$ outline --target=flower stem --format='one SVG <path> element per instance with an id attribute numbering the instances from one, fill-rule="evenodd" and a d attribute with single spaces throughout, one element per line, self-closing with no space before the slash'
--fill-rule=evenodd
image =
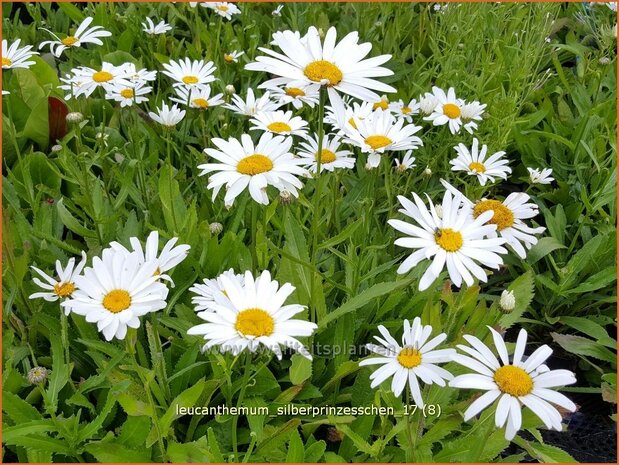
<path id="1" fill-rule="evenodd" d="M 249 380 L 251 368 L 252 360 L 252 354 L 248 351 L 246 355 L 243 377 L 240 388 L 239 395 L 237 402 L 237 411 L 240 406 L 241 407 Z M 238 415 L 234 415 L 232 421 L 232 438 L 233 450 L 236 462 L 240 461 L 239 460 L 238 447 L 237 428 L 238 420 Z"/>
<path id="2" fill-rule="evenodd" d="M 310 289 L 311 293 L 310 300 L 312 303 L 311 307 L 312 311 L 310 317 L 313 322 L 317 322 L 317 308 L 314 300 L 317 281 L 319 283 L 320 276 L 318 269 L 317 261 L 319 225 L 321 213 L 320 211 L 321 203 L 320 199 L 322 190 L 321 173 L 321 159 L 324 135 L 324 111 L 326 96 L 326 88 L 321 85 L 318 113 L 318 136 L 317 163 L 315 177 L 316 186 L 312 201 L 313 205 L 313 214 L 311 231 L 312 235 L 311 263 L 315 271 L 311 281 Z"/>

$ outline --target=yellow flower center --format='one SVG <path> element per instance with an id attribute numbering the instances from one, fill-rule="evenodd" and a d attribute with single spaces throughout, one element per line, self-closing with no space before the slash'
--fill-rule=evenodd
<path id="1" fill-rule="evenodd" d="M 116 289 L 109 292 L 104 296 L 103 301 L 103 307 L 109 311 L 113 313 L 118 313 L 123 311 L 130 307 L 131 303 L 131 297 L 129 293 L 125 290 L 120 289 Z"/>
<path id="2" fill-rule="evenodd" d="M 67 37 L 61 40 L 61 41 L 65 46 L 70 47 L 74 45 L 78 40 L 76 37 L 72 36 L 67 36 Z"/>
<path id="3" fill-rule="evenodd" d="M 225 5 L 218 5 L 217 8 L 219 11 L 226 12 L 229 10 L 229 7 Z"/>
<path id="4" fill-rule="evenodd" d="M 369 136 L 365 139 L 365 143 L 369 145 L 373 150 L 377 150 L 386 146 L 390 145 L 393 141 L 389 138 L 385 136 L 379 135 L 372 135 L 374 136 Z"/>
<path id="5" fill-rule="evenodd" d="M 298 88 L 290 87 L 291 88 L 286 88 L 285 92 L 286 94 L 287 95 L 295 98 L 304 96 L 306 95 L 304 91 L 302 89 Z"/>
<path id="6" fill-rule="evenodd" d="M 75 290 L 75 286 L 74 283 L 70 282 L 62 282 L 64 283 L 60 283 L 54 284 L 54 292 L 57 296 L 62 297 L 70 297 Z"/>
<path id="7" fill-rule="evenodd" d="M 12 61 L 8 58 L 2 57 L 2 66 L 10 66 L 12 65 Z"/>
<path id="8" fill-rule="evenodd" d="M 459 106 L 455 104 L 449 103 L 443 105 L 443 114 L 452 119 L 456 119 L 457 118 L 461 115 L 461 111 Z"/>
<path id="9" fill-rule="evenodd" d="M 335 86 L 341 82 L 343 78 L 343 74 L 339 68 L 334 64 L 325 60 L 319 60 L 309 63 L 304 70 L 304 75 L 313 82 L 322 82 L 323 80 L 327 80 L 329 86 Z"/>
<path id="10" fill-rule="evenodd" d="M 208 107 L 209 105 L 208 101 L 205 99 L 201 98 L 197 98 L 193 100 L 192 103 L 198 107 L 203 109 Z"/>
<path id="11" fill-rule="evenodd" d="M 386 100 L 382 100 L 373 104 L 373 110 L 375 110 L 379 108 L 383 110 L 387 110 L 388 108 L 388 101 Z"/>
<path id="12" fill-rule="evenodd" d="M 485 166 L 482 163 L 478 162 L 473 162 L 469 164 L 469 169 L 478 173 L 484 173 L 486 170 Z"/>
<path id="13" fill-rule="evenodd" d="M 401 113 L 406 114 L 410 114 L 412 111 L 413 110 L 409 107 L 402 107 L 401 112 Z"/>
<path id="14" fill-rule="evenodd" d="M 410 369 L 415 367 L 421 364 L 422 356 L 419 351 L 411 347 L 404 347 L 400 352 L 397 357 L 397 361 L 405 368 Z"/>
<path id="15" fill-rule="evenodd" d="M 125 88 L 127 89 L 123 89 L 120 93 L 121 96 L 125 98 L 130 99 L 134 97 L 134 90 L 131 88 Z"/>
<path id="16" fill-rule="evenodd" d="M 93 74 L 92 78 L 94 82 L 100 83 L 107 82 L 113 79 L 113 75 L 110 73 L 106 71 L 98 71 Z"/>
<path id="17" fill-rule="evenodd" d="M 198 77 L 190 75 L 182 77 L 182 80 L 185 84 L 190 85 L 198 83 L 199 81 Z"/>
<path id="18" fill-rule="evenodd" d="M 501 202 L 496 200 L 484 200 L 474 205 L 473 214 L 475 218 L 487 211 L 492 210 L 494 213 L 492 218 L 487 223 L 496 224 L 499 231 L 512 226 L 514 223 L 514 215 L 512 211 Z"/>
<path id="19" fill-rule="evenodd" d="M 349 124 L 355 129 L 357 129 L 357 126 L 354 120 L 355 119 L 351 117 L 348 121 Z"/>
<path id="20" fill-rule="evenodd" d="M 233 62 L 234 60 L 234 56 L 230 54 L 224 54 L 224 60 L 227 62 Z"/>
<path id="21" fill-rule="evenodd" d="M 448 252 L 456 252 L 462 247 L 463 243 L 463 239 L 461 233 L 449 228 L 444 228 L 446 229 L 441 229 L 436 232 L 435 237 L 436 244 Z"/>
<path id="22" fill-rule="evenodd" d="M 245 336 L 255 336 L 253 337 L 269 336 L 273 333 L 274 327 L 274 320 L 268 312 L 258 308 L 251 308 L 240 312 L 239 312 L 236 319 L 235 328 L 238 332 Z"/>
<path id="23" fill-rule="evenodd" d="M 331 163 L 335 161 L 336 157 L 335 153 L 327 149 L 322 149 L 320 156 L 317 152 L 316 155 L 316 160 L 320 159 L 321 164 Z"/>
<path id="24" fill-rule="evenodd" d="M 273 163 L 271 159 L 265 155 L 259 154 L 254 154 L 240 160 L 237 166 L 237 172 L 247 175 L 255 175 L 266 172 L 270 171 L 273 167 Z"/>
<path id="25" fill-rule="evenodd" d="M 494 374 L 494 380 L 502 392 L 517 397 L 525 396 L 533 390 L 533 381 L 530 375 L 522 368 L 511 365 L 505 365 L 496 370 Z"/>
<path id="26" fill-rule="evenodd" d="M 159 267 L 156 267 L 158 268 L 154 271 L 153 276 L 157 276 L 161 275 L 161 271 Z"/>
<path id="27" fill-rule="evenodd" d="M 267 127 L 270 131 L 278 133 L 284 132 L 288 132 L 292 131 L 292 128 L 287 124 L 283 122 L 274 122 L 270 124 Z"/>

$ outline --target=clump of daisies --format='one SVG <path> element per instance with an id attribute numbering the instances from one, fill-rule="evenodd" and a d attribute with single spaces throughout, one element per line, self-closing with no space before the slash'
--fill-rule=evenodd
<path id="1" fill-rule="evenodd" d="M 187 334 L 202 336 L 206 342 L 203 347 L 204 352 L 217 345 L 222 352 L 231 352 L 236 355 L 246 350 L 256 352 L 260 345 L 273 352 L 279 360 L 283 357 L 281 346 L 287 347 L 312 360 L 311 354 L 296 337 L 310 337 L 318 326 L 314 323 L 291 318 L 306 309 L 302 304 L 284 304 L 296 288 L 287 282 L 280 286 L 279 282 L 272 279 L 269 271 L 263 271 L 257 278 L 248 271 L 240 277 L 230 271 L 221 275 L 214 281 L 205 281 L 203 285 L 196 285 L 193 290 L 199 293 L 200 300 L 195 300 L 196 310 L 200 309 L 198 316 L 206 322 L 190 328 Z"/>
<path id="2" fill-rule="evenodd" d="M 176 245 L 178 238 L 171 238 L 159 252 L 159 233 L 155 231 L 148 236 L 144 249 L 137 237 L 130 238 L 131 250 L 116 242 L 112 242 L 109 248 L 103 249 L 101 256 L 93 257 L 91 267 L 85 267 L 87 259 L 86 254 L 82 251 L 82 261 L 75 267 L 75 258 L 70 259 L 64 269 L 60 261 L 55 262 L 58 279 L 54 279 L 36 267 L 32 267 L 44 280 L 34 277 L 34 282 L 44 290 L 33 294 L 30 299 L 42 298 L 49 302 L 61 300 L 60 304 L 66 314 L 73 313 L 84 316 L 88 322 L 97 323 L 97 327 L 107 341 L 125 338 L 128 328 L 136 328 L 140 326 L 140 317 L 148 313 L 157 311 L 165 308 L 168 289 L 163 281 L 173 281 L 166 273 L 185 259 L 190 247 L 186 245 Z"/>

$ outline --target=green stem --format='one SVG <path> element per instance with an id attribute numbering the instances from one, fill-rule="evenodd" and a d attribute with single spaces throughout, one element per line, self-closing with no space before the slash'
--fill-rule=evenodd
<path id="1" fill-rule="evenodd" d="M 320 279 L 320 275 L 317 264 L 318 248 L 318 242 L 321 202 L 320 200 L 322 188 L 321 175 L 321 158 L 324 135 L 324 111 L 326 96 L 326 87 L 321 85 L 318 113 L 318 136 L 317 161 L 315 177 L 315 182 L 316 186 L 313 198 L 313 214 L 311 231 L 312 235 L 311 263 L 316 272 L 312 277 L 311 284 L 311 293 L 310 300 L 312 304 L 310 317 L 313 322 L 317 322 L 317 309 L 314 302 L 316 283 Z"/>
<path id="2" fill-rule="evenodd" d="M 171 160 L 171 131 L 166 130 L 167 150 L 167 163 L 169 171 L 168 181 L 168 185 L 170 196 L 173 196 L 173 168 Z M 178 227 L 176 218 L 175 209 L 172 204 L 170 207 L 172 218 L 173 225 L 175 233 L 178 233 Z"/>
<path id="3" fill-rule="evenodd" d="M 251 252 L 253 269 L 254 273 L 258 273 L 258 262 L 257 249 L 256 236 L 257 220 L 259 204 L 252 199 L 250 234 L 251 236 L 251 246 L 250 250 Z"/>
<path id="4" fill-rule="evenodd" d="M 63 308 L 60 309 L 61 316 L 60 321 L 61 319 L 61 337 L 64 348 L 65 356 L 65 362 L 68 366 L 70 362 L 70 356 L 68 338 L 68 318 Z"/>
<path id="5" fill-rule="evenodd" d="M 249 380 L 251 368 L 252 358 L 252 354 L 248 351 L 246 354 L 246 358 L 243 376 L 237 402 L 237 409 L 241 407 Z M 232 421 L 232 438 L 233 450 L 236 462 L 240 461 L 239 460 L 238 447 L 237 428 L 238 420 L 238 415 L 234 415 Z"/>

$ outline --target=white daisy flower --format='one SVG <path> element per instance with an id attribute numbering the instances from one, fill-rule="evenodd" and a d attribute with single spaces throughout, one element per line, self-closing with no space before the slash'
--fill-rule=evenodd
<path id="1" fill-rule="evenodd" d="M 64 270 L 59 259 L 56 262 L 56 272 L 59 279 L 54 279 L 35 266 L 30 267 L 43 278 L 44 282 L 34 276 L 33 281 L 45 291 L 30 294 L 29 299 L 33 299 L 42 298 L 47 301 L 52 302 L 60 298 L 64 299 L 72 296 L 76 289 L 75 280 L 80 274 L 86 263 L 87 258 L 86 253 L 82 251 L 82 259 L 76 266 L 74 257 L 70 258 Z M 71 310 L 70 307 L 65 307 L 65 314 L 69 314 Z"/>
<path id="2" fill-rule="evenodd" d="M 156 109 L 158 113 L 149 112 L 149 116 L 155 121 L 168 128 L 173 128 L 185 117 L 186 111 L 180 109 L 175 103 L 171 108 L 164 102 L 160 110 L 158 106 Z"/>
<path id="3" fill-rule="evenodd" d="M 507 179 L 508 175 L 512 170 L 506 165 L 510 162 L 503 158 L 506 152 L 502 151 L 497 152 L 486 158 L 488 146 L 483 144 L 480 151 L 478 138 L 474 138 L 472 146 L 470 150 L 462 143 L 454 148 L 458 154 L 456 158 L 450 161 L 452 167 L 452 171 L 464 171 L 468 174 L 477 177 L 483 187 L 487 181 L 494 182 L 496 178 Z"/>
<path id="4" fill-rule="evenodd" d="M 403 157 L 402 161 L 396 158 L 395 160 L 396 168 L 399 172 L 403 172 L 416 166 L 414 163 L 416 159 L 412 154 L 412 150 L 408 150 Z"/>
<path id="5" fill-rule="evenodd" d="M 268 87 L 273 99 L 281 105 L 292 103 L 295 109 L 301 109 L 304 103 L 305 104 L 312 108 L 319 103 L 319 85 L 308 85 L 301 88 L 291 87 Z"/>
<path id="6" fill-rule="evenodd" d="M 73 87 L 73 94 L 76 98 L 80 95 L 88 97 L 100 86 L 107 92 L 112 92 L 119 85 L 132 86 L 128 80 L 129 75 L 128 72 L 129 68 L 127 63 L 119 66 L 115 66 L 110 63 L 103 62 L 101 68 L 97 70 L 92 68 L 84 67 L 77 68 L 72 70 L 73 76 L 71 80 L 73 84 L 79 83 Z"/>
<path id="7" fill-rule="evenodd" d="M 277 7 L 272 13 L 273 16 L 281 16 L 281 12 L 284 7 L 283 3 L 277 6 Z"/>
<path id="8" fill-rule="evenodd" d="M 546 231 L 544 227 L 531 228 L 523 221 L 535 217 L 539 212 L 538 205 L 527 202 L 531 199 L 527 193 L 512 193 L 503 201 L 488 199 L 483 199 L 475 203 L 461 195 L 463 206 L 470 210 L 472 220 L 489 211 L 494 213 L 487 223 L 496 225 L 496 231 L 492 236 L 498 235 L 506 240 L 506 245 L 510 246 L 521 259 L 526 258 L 526 251 L 539 241 L 533 234 L 540 234 Z M 442 179 L 442 184 L 454 195 L 460 194 L 458 190 Z"/>
<path id="9" fill-rule="evenodd" d="M 372 112 L 366 119 L 355 121 L 356 129 L 350 124 L 344 127 L 345 135 L 348 142 L 356 146 L 360 147 L 363 152 L 369 153 L 368 160 L 368 164 L 373 167 L 377 167 L 380 162 L 381 154 L 388 151 L 401 151 L 411 149 L 416 149 L 423 145 L 422 139 L 413 135 L 420 130 L 422 126 L 416 126 L 412 124 L 405 125 L 404 119 L 396 119 L 391 113 L 380 110 Z"/>
<path id="10" fill-rule="evenodd" d="M 156 80 L 157 71 L 153 71 L 145 69 L 139 69 L 132 63 L 128 63 L 126 71 L 128 76 L 126 78 L 132 82 L 144 82 L 152 81 Z"/>
<path id="11" fill-rule="evenodd" d="M 119 102 L 121 107 L 131 106 L 135 103 L 138 104 L 149 101 L 149 97 L 145 97 L 152 91 L 152 87 L 146 85 L 142 82 L 137 82 L 130 85 L 118 84 L 110 91 L 106 92 L 105 99 L 112 100 Z"/>
<path id="12" fill-rule="evenodd" d="M 169 275 L 164 274 L 173 268 L 183 261 L 187 256 L 191 247 L 185 244 L 175 246 L 179 238 L 174 237 L 167 242 L 159 254 L 159 235 L 158 231 L 152 231 L 147 238 L 144 250 L 140 241 L 136 236 L 129 239 L 132 249 L 133 250 L 129 250 L 119 243 L 115 241 L 109 244 L 115 252 L 136 253 L 139 259 L 140 264 L 147 262 L 155 262 L 157 266 L 154 273 L 158 278 L 173 282 Z"/>
<path id="13" fill-rule="evenodd" d="M 533 184 L 550 184 L 555 180 L 551 175 L 553 170 L 550 168 L 544 168 L 540 171 L 539 169 L 527 167 L 529 174 L 530 182 Z"/>
<path id="14" fill-rule="evenodd" d="M 228 298 L 228 302 L 212 304 L 213 311 L 202 312 L 197 315 L 207 322 L 188 329 L 188 335 L 202 335 L 207 342 L 203 347 L 204 352 L 214 346 L 219 346 L 224 351 L 231 351 L 235 356 L 246 349 L 254 353 L 261 344 L 275 353 L 278 359 L 282 358 L 281 346 L 289 347 L 310 360 L 313 358 L 308 350 L 295 337 L 309 337 L 318 326 L 310 322 L 290 318 L 306 309 L 303 305 L 295 304 L 284 305 L 285 300 L 294 292 L 295 287 L 288 283 L 280 286 L 277 281 L 272 280 L 269 271 L 264 271 L 256 280 L 248 270 L 242 284 L 226 275 L 220 276 L 223 289 Z"/>
<path id="15" fill-rule="evenodd" d="M 338 101 L 332 106 L 326 106 L 325 123 L 329 124 L 338 129 L 339 131 L 339 135 L 344 136 L 347 130 L 357 129 L 357 123 L 365 119 L 374 113 L 373 106 L 370 102 L 353 102 L 349 105 L 340 105 Z"/>
<path id="16" fill-rule="evenodd" d="M 216 69 L 212 61 L 206 62 L 202 60 L 192 60 L 186 58 L 183 60 L 172 60 L 162 65 L 166 70 L 161 72 L 175 81 L 172 85 L 179 86 L 194 87 L 203 85 L 212 82 L 216 79 L 213 74 Z"/>
<path id="17" fill-rule="evenodd" d="M 270 94 L 268 91 L 258 99 L 255 98 L 253 89 L 248 87 L 246 100 L 244 100 L 238 95 L 232 95 L 232 103 L 224 105 L 224 108 L 231 110 L 236 113 L 247 116 L 253 116 L 259 112 L 268 112 L 277 110 L 281 105 L 270 100 Z"/>
<path id="18" fill-rule="evenodd" d="M 275 43 L 283 53 L 278 53 L 265 48 L 259 50 L 270 56 L 258 56 L 255 62 L 246 65 L 244 69 L 266 72 L 280 77 L 265 82 L 261 87 L 267 87 L 283 85 L 290 87 L 301 87 L 308 84 L 318 84 L 327 86 L 331 102 L 338 98 L 337 91 L 365 101 L 377 101 L 381 97 L 373 91 L 396 92 L 394 88 L 372 78 L 392 75 L 393 71 L 380 66 L 390 59 L 392 55 L 385 55 L 364 59 L 372 48 L 370 43 L 359 44 L 358 32 L 351 32 L 336 45 L 336 30 L 333 26 L 327 31 L 323 44 L 318 31 L 313 25 L 302 39 L 298 32 L 286 31 L 273 35 Z"/>
<path id="19" fill-rule="evenodd" d="M 100 38 L 112 36 L 112 33 L 106 30 L 101 26 L 96 26 L 88 28 L 94 19 L 93 17 L 86 17 L 78 27 L 74 34 L 61 39 L 54 33 L 46 29 L 41 28 L 53 36 L 56 40 L 44 41 L 39 46 L 39 50 L 49 45 L 51 53 L 59 58 L 65 50 L 69 48 L 74 48 L 81 47 L 83 44 L 90 43 L 98 45 L 104 45 Z"/>
<path id="20" fill-rule="evenodd" d="M 215 311 L 212 304 L 221 304 L 225 305 L 229 303 L 229 299 L 225 293 L 225 289 L 221 277 L 225 276 L 232 280 L 235 280 L 241 287 L 244 286 L 244 275 L 235 273 L 233 269 L 229 269 L 214 279 L 203 279 L 203 283 L 196 283 L 188 290 L 196 295 L 192 297 L 192 303 L 196 312 L 211 311 Z"/>
<path id="21" fill-rule="evenodd" d="M 189 107 L 204 110 L 208 108 L 220 105 L 224 103 L 222 92 L 211 97 L 211 87 L 207 85 L 197 88 L 192 88 L 188 89 L 184 87 L 178 87 L 174 89 L 178 97 L 171 97 L 170 100 L 185 105 L 189 102 Z"/>
<path id="22" fill-rule="evenodd" d="M 29 45 L 20 48 L 21 39 L 16 39 L 9 47 L 7 40 L 2 40 L 2 69 L 9 69 L 22 68 L 26 69 L 36 63 L 33 61 L 28 61 L 33 56 L 39 54 L 30 50 L 34 47 Z"/>
<path id="23" fill-rule="evenodd" d="M 246 52 L 242 51 L 239 51 L 235 50 L 229 53 L 224 53 L 224 60 L 228 63 L 233 63 L 231 62 L 237 63 L 240 56 L 241 57 Z"/>
<path id="24" fill-rule="evenodd" d="M 412 122 L 412 116 L 419 113 L 420 109 L 420 105 L 416 99 L 412 99 L 407 105 L 401 98 L 399 101 L 393 102 L 389 104 L 389 110 L 398 118 L 404 119 L 407 122 Z"/>
<path id="25" fill-rule="evenodd" d="M 108 342 L 115 337 L 122 340 L 126 336 L 127 327 L 136 328 L 140 325 L 139 316 L 165 308 L 168 289 L 164 284 L 158 281 L 159 277 L 155 273 L 158 265 L 157 261 L 142 262 L 138 253 L 117 252 L 109 248 L 103 251 L 102 257 L 93 257 L 93 266 L 85 268 L 83 275 L 75 278 L 76 289 L 70 299 L 60 303 L 65 307 L 70 307 L 72 312 L 86 317 L 86 322 L 95 323 Z"/>
<path id="26" fill-rule="evenodd" d="M 221 16 L 228 20 L 232 20 L 232 15 L 240 14 L 241 11 L 235 4 L 227 2 L 202 2 L 200 6 L 206 7 L 211 9 Z"/>
<path id="27" fill-rule="evenodd" d="M 281 135 L 290 136 L 298 136 L 302 138 L 307 138 L 307 129 L 308 123 L 299 116 L 293 117 L 292 111 L 283 112 L 280 110 L 269 112 L 258 112 L 249 121 L 254 125 L 249 130 L 257 130 L 266 131 Z"/>
<path id="28" fill-rule="evenodd" d="M 484 112 L 487 105 L 483 104 L 477 101 L 466 103 L 461 107 L 461 118 L 463 125 L 464 129 L 471 134 L 478 128 L 477 121 L 482 121 L 482 116 Z"/>
<path id="29" fill-rule="evenodd" d="M 472 346 L 460 345 L 456 346 L 468 355 L 457 354 L 452 357 L 454 361 L 477 372 L 458 376 L 449 382 L 449 386 L 466 389 L 477 389 L 488 391 L 473 402 L 464 413 L 464 420 L 468 421 L 498 399 L 495 417 L 495 423 L 498 428 L 506 427 L 505 438 L 511 441 L 521 427 L 522 420 L 521 413 L 522 406 L 526 406 L 541 419 L 547 428 L 561 431 L 562 416 L 552 403 L 572 412 L 576 411 L 576 405 L 564 395 L 550 388 L 576 383 L 576 379 L 573 373 L 565 369 L 549 370 L 543 363 L 552 353 L 552 349 L 546 345 L 541 346 L 528 357 L 524 357 L 527 339 L 527 331 L 520 329 L 511 363 L 505 342 L 499 333 L 488 327 L 492 333 L 494 344 L 499 355 L 500 362 L 489 348 L 476 337 L 469 335 L 463 337 Z"/>
<path id="30" fill-rule="evenodd" d="M 304 164 L 310 173 L 316 173 L 317 169 L 317 162 L 319 157 L 321 162 L 321 171 L 333 171 L 340 168 L 351 169 L 354 167 L 356 160 L 348 150 L 340 150 L 341 140 L 337 135 L 324 135 L 320 158 L 318 154 L 318 133 L 313 137 L 308 137 L 305 142 L 300 143 L 301 149 L 297 152 L 297 156 L 303 160 Z"/>
<path id="31" fill-rule="evenodd" d="M 436 208 L 429 198 L 429 210 L 417 194 L 413 193 L 414 203 L 403 196 L 397 197 L 404 208 L 398 211 L 414 220 L 419 226 L 396 219 L 388 220 L 389 225 L 408 236 L 395 240 L 395 245 L 416 250 L 404 260 L 396 272 L 400 274 L 406 273 L 422 261 L 434 257 L 431 264 L 427 268 L 419 283 L 419 290 L 425 290 L 436 280 L 446 265 L 449 276 L 454 285 L 460 287 L 463 281 L 469 286 L 473 285 L 475 277 L 483 282 L 487 282 L 486 272 L 480 265 L 497 270 L 503 261 L 500 255 L 508 252 L 502 245 L 507 241 L 503 238 L 487 238 L 497 230 L 496 224 L 486 224 L 493 215 L 492 211 L 486 211 L 472 221 L 469 208 L 461 208 L 462 195 L 454 196 L 448 190 L 443 196 L 441 217 L 437 213 Z"/>
<path id="32" fill-rule="evenodd" d="M 304 176 L 308 172 L 302 167 L 303 161 L 296 158 L 290 151 L 293 138 L 281 136 L 274 136 L 269 132 L 264 132 L 256 146 L 249 135 L 243 134 L 240 141 L 230 137 L 228 141 L 214 137 L 212 141 L 219 150 L 207 148 L 204 152 L 219 162 L 199 165 L 203 175 L 213 172 L 218 172 L 210 176 L 208 189 L 213 189 L 213 202 L 223 185 L 227 186 L 224 200 L 225 206 L 231 206 L 238 195 L 247 188 L 252 198 L 260 204 L 268 204 L 269 200 L 266 191 L 267 186 L 274 185 L 279 191 L 286 190 L 298 198 L 297 189 L 302 187 L 302 183 L 297 176 Z"/>
<path id="33" fill-rule="evenodd" d="M 434 126 L 443 125 L 448 124 L 452 134 L 456 134 L 460 131 L 462 124 L 462 120 L 461 116 L 462 112 L 462 107 L 464 103 L 462 99 L 458 99 L 453 88 L 449 88 L 447 94 L 441 89 L 437 87 L 433 87 L 433 94 L 438 102 L 434 110 L 429 116 L 423 119 L 427 121 L 432 121 Z"/>
<path id="34" fill-rule="evenodd" d="M 439 104 L 438 98 L 432 93 L 426 92 L 424 96 L 420 97 L 419 104 L 419 109 L 422 114 L 427 115 L 431 115 Z"/>
<path id="35" fill-rule="evenodd" d="M 156 24 L 150 19 L 152 18 L 147 17 L 145 22 L 141 23 L 143 28 L 143 31 L 151 35 L 157 35 L 164 34 L 169 31 L 172 30 L 172 26 L 168 24 L 163 20 Z"/>
<path id="36" fill-rule="evenodd" d="M 453 375 L 435 364 L 449 362 L 456 353 L 455 349 L 447 349 L 433 350 L 447 338 L 446 334 L 442 333 L 429 340 L 432 330 L 431 325 L 422 325 L 420 318 L 416 316 L 411 327 L 409 320 L 404 320 L 404 330 L 401 346 L 383 325 L 377 327 L 383 337 L 373 336 L 381 345 L 371 344 L 366 345 L 369 351 L 380 356 L 366 359 L 359 362 L 359 366 L 376 365 L 382 365 L 369 377 L 372 381 L 371 388 L 375 388 L 392 376 L 391 390 L 396 397 L 400 396 L 408 383 L 414 402 L 418 407 L 423 408 L 424 404 L 418 379 L 429 385 L 434 384 L 441 386 L 446 386 L 446 381 L 453 380 Z"/>

